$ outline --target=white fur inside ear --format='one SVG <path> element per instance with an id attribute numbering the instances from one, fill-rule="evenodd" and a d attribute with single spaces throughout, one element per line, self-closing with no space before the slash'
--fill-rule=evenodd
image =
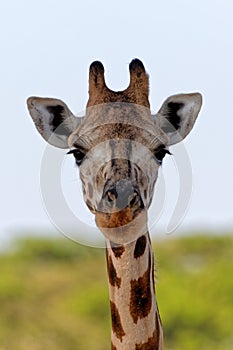
<path id="1" fill-rule="evenodd" d="M 46 138 L 49 138 L 53 132 L 53 126 L 52 124 L 53 116 L 44 105 L 40 104 L 36 104 L 35 107 L 36 110 L 40 121 L 40 123 L 43 129 L 43 132 Z"/>
<path id="2" fill-rule="evenodd" d="M 154 119 L 157 125 L 166 133 L 169 138 L 169 145 L 177 143 L 184 139 L 189 133 L 193 127 L 201 107 L 202 103 L 202 96 L 198 93 L 194 93 L 190 94 L 181 94 L 172 96 L 167 99 L 163 104 L 159 112 L 155 115 Z"/>
<path id="3" fill-rule="evenodd" d="M 65 103 L 58 99 L 48 98 L 30 97 L 27 101 L 28 108 L 31 116 L 35 124 L 37 129 L 44 139 L 49 143 L 57 147 L 62 148 L 68 148 L 67 140 L 71 133 L 75 131 L 81 119 L 74 116 L 68 108 Z M 58 118 L 58 120 L 55 119 Z"/>

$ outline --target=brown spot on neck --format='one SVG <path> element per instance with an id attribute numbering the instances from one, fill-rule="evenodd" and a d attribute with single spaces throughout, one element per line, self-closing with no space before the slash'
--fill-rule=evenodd
<path id="1" fill-rule="evenodd" d="M 134 251 L 134 258 L 137 259 L 141 257 L 144 253 L 146 248 L 147 239 L 145 235 L 142 236 L 137 239 L 137 240 Z"/>
<path id="2" fill-rule="evenodd" d="M 159 342 L 156 341 L 156 332 L 155 330 L 152 336 L 153 337 L 148 338 L 148 341 L 145 343 L 137 344 L 136 343 L 135 350 L 159 350 Z"/>
<path id="3" fill-rule="evenodd" d="M 110 241 L 111 248 L 114 254 L 114 255 L 117 259 L 121 257 L 125 250 L 124 246 L 123 245 L 119 245 L 115 243 L 111 242 Z"/>
<path id="4" fill-rule="evenodd" d="M 107 260 L 107 267 L 109 280 L 110 284 L 114 287 L 115 286 L 117 286 L 119 289 L 121 285 L 121 278 L 118 277 L 117 274 L 116 270 L 113 264 L 113 262 L 111 256 L 108 255 L 108 251 L 106 254 Z"/>
<path id="5" fill-rule="evenodd" d="M 122 339 L 125 335 L 124 329 L 123 329 L 121 321 L 119 312 L 115 304 L 111 301 L 110 302 L 111 311 L 112 325 L 112 329 L 118 339 L 122 342 Z"/>
<path id="6" fill-rule="evenodd" d="M 135 324 L 137 323 L 138 319 L 141 319 L 147 317 L 150 312 L 152 306 L 152 302 L 151 279 L 151 255 L 149 254 L 148 268 L 144 274 L 143 276 L 136 280 L 132 280 L 131 282 L 131 286 L 130 309 L 130 313 L 132 317 Z"/>
<path id="7" fill-rule="evenodd" d="M 111 342 L 111 350 L 117 350 L 117 349 Z"/>

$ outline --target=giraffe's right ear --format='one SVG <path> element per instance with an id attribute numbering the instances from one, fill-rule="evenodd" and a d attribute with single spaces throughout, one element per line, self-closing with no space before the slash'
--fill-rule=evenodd
<path id="1" fill-rule="evenodd" d="M 165 101 L 157 114 L 153 118 L 155 122 L 167 135 L 169 139 L 169 145 L 175 144 L 183 140 L 189 133 L 192 129 L 195 123 L 197 117 L 200 111 L 202 104 L 202 97 L 200 93 L 191 93 L 187 94 L 179 94 L 171 96 Z"/>
<path id="2" fill-rule="evenodd" d="M 65 103 L 58 99 L 48 98 L 30 97 L 27 101 L 28 110 L 34 122 L 37 129 L 44 139 L 50 144 L 59 148 L 68 148 L 68 139 L 72 132 L 76 130 L 82 119 L 74 116 Z"/>

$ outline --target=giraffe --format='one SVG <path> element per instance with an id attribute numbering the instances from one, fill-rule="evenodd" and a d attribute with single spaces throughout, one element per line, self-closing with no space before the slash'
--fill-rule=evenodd
<path id="1" fill-rule="evenodd" d="M 154 188 L 163 159 L 169 153 L 169 146 L 183 140 L 192 129 L 202 104 L 202 96 L 198 93 L 172 95 L 166 100 L 156 115 L 151 114 L 149 99 L 149 78 L 142 62 L 138 59 L 133 59 L 129 65 L 130 79 L 129 87 L 122 91 L 112 91 L 106 86 L 103 65 L 97 61 L 91 63 L 89 71 L 89 96 L 85 116 L 78 118 L 74 116 L 65 103 L 60 100 L 52 98 L 30 97 L 27 101 L 29 112 L 39 132 L 46 141 L 57 147 L 70 149 L 68 154 L 72 154 L 78 167 L 83 190 L 83 195 L 86 205 L 95 216 L 96 224 L 105 236 L 106 246 L 106 254 L 112 326 L 111 337 L 111 350 L 163 350 L 163 331 L 157 303 L 154 282 L 154 258 L 148 228 L 147 212 L 152 200 Z"/>

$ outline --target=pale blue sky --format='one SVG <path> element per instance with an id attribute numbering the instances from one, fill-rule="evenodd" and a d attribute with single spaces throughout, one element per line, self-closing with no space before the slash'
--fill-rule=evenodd
<path id="1" fill-rule="evenodd" d="M 150 76 L 150 101 L 153 110 L 157 110 L 161 104 L 169 95 L 181 92 L 200 91 L 204 97 L 204 105 L 194 129 L 185 142 L 192 166 L 194 190 L 189 210 L 180 229 L 198 227 L 213 228 L 217 230 L 233 227 L 233 171 L 232 158 L 233 140 L 232 136 L 233 122 L 232 94 L 233 90 L 233 2 L 229 0 L 209 0 L 119 1 L 77 1 L 42 0 L 38 2 L 26 0 L 19 1 L 11 0 L 0 3 L 0 40 L 1 54 L 0 77 L 1 115 L 1 208 L 0 239 L 11 235 L 13 230 L 34 227 L 51 229 L 51 225 L 42 205 L 39 186 L 39 176 L 41 159 L 45 148 L 45 143 L 36 132 L 26 109 L 26 98 L 31 95 L 58 97 L 66 101 L 74 113 L 84 109 L 88 94 L 88 69 L 91 62 L 97 59 L 102 61 L 105 66 L 107 82 L 110 88 L 118 90 L 126 87 L 129 81 L 128 65 L 132 58 L 138 57 L 143 61 Z M 166 181 L 167 200 L 173 203 L 175 195 L 171 163 L 168 159 L 164 165 L 163 170 Z M 166 220 L 163 215 L 157 227 L 162 230 Z"/>

